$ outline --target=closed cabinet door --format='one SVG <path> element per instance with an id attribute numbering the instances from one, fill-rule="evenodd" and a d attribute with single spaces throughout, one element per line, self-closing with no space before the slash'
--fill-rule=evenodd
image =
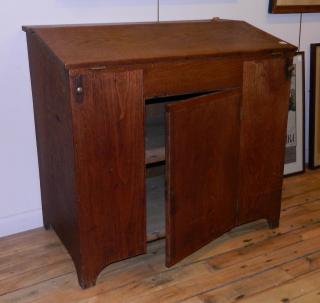
<path id="1" fill-rule="evenodd" d="M 167 127 L 166 146 L 166 179 L 167 183 L 166 202 L 166 266 L 171 266 L 235 226 L 237 213 L 238 174 L 239 160 L 240 104 L 241 94 L 239 89 L 225 92 L 214 93 L 167 105 L 166 114 Z"/>
<path id="2" fill-rule="evenodd" d="M 144 150 L 144 115 L 143 76 L 141 70 L 115 72 L 87 70 L 80 73 L 76 72 L 70 76 L 72 113 L 74 134 L 77 201 L 80 219 L 79 223 L 80 239 L 82 246 L 83 265 L 88 275 L 95 276 L 106 265 L 119 260 L 144 253 L 146 249 L 145 177 Z"/>
<path id="3" fill-rule="evenodd" d="M 267 60 L 249 61 L 244 63 L 243 81 L 243 96 L 241 110 L 241 130 L 239 196 L 239 224 L 244 223 L 262 218 L 267 218 L 271 227 L 276 227 L 279 221 L 283 173 L 285 144 L 288 109 L 290 81 L 286 70 L 288 62 L 286 58 L 272 58 Z"/>

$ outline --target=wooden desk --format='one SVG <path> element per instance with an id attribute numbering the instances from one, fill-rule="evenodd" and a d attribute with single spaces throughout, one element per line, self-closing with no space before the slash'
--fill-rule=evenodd
<path id="1" fill-rule="evenodd" d="M 97 276 L 107 264 L 145 253 L 147 241 L 164 236 L 164 225 L 166 241 L 166 265 L 171 266 L 235 226 L 265 217 L 272 228 L 278 226 L 279 222 L 285 139 L 289 94 L 290 65 L 296 48 L 244 22 L 238 21 L 216 20 L 212 21 L 128 24 L 120 25 L 30 26 L 24 27 L 27 35 L 37 139 L 44 224 L 46 228 L 53 227 L 73 258 L 81 287 L 85 288 L 95 284 Z"/>

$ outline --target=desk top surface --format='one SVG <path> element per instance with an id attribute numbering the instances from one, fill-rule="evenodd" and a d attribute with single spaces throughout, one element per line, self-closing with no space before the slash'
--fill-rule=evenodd
<path id="1" fill-rule="evenodd" d="M 205 57 L 217 57 L 231 55 L 243 55 L 259 53 L 295 51 L 296 47 L 277 38 L 243 21 L 219 20 L 194 21 L 172 22 L 101 25 L 27 26 L 22 27 L 25 31 L 33 33 L 43 41 L 60 61 L 68 68 L 91 66 L 97 65 L 142 63 L 181 59 L 187 59 Z"/>

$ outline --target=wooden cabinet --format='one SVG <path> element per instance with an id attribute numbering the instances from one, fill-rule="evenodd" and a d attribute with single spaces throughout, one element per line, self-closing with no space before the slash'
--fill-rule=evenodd
<path id="1" fill-rule="evenodd" d="M 70 253 L 77 269 L 80 286 L 84 288 L 94 285 L 101 270 L 110 263 L 145 253 L 147 241 L 166 237 L 166 265 L 171 266 L 237 225 L 263 218 L 267 219 L 272 228 L 279 224 L 286 123 L 289 94 L 290 65 L 296 48 L 243 22 L 219 20 L 215 21 L 76 26 L 24 26 L 27 36 L 36 128 L 44 224 L 46 228 L 52 226 Z"/>

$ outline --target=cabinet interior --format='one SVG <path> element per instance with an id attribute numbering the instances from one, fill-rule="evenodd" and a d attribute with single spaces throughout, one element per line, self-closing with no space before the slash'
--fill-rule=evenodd
<path id="1" fill-rule="evenodd" d="M 147 212 L 147 240 L 148 242 L 160 239 L 165 237 L 165 164 L 160 164 L 155 166 L 147 166 L 146 183 L 146 190 Z"/>

